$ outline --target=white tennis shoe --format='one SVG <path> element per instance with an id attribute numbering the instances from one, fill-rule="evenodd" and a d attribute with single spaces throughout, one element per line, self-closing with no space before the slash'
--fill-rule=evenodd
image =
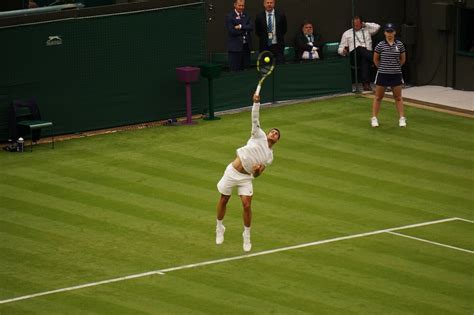
<path id="1" fill-rule="evenodd" d="M 399 120 L 399 127 L 406 127 L 407 125 L 407 121 L 405 117 L 401 117 Z"/>
<path id="2" fill-rule="evenodd" d="M 224 241 L 225 226 L 221 225 L 216 227 L 216 244 L 219 245 L 223 243 Z"/>
<path id="3" fill-rule="evenodd" d="M 251 250 L 252 246 L 250 239 L 250 234 L 246 234 L 244 230 L 243 237 L 243 249 L 245 252 L 249 252 Z"/>
<path id="4" fill-rule="evenodd" d="M 377 117 L 372 117 L 371 120 L 371 126 L 374 127 L 379 127 L 379 123 Z"/>

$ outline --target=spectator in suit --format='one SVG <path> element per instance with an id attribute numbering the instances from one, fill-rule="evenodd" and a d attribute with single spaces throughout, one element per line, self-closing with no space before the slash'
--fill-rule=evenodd
<path id="1" fill-rule="evenodd" d="M 261 51 L 268 50 L 272 52 L 276 59 L 276 63 L 279 64 L 284 63 L 284 50 L 285 46 L 284 37 L 287 31 L 287 20 L 285 15 L 279 10 L 275 9 L 275 0 L 264 0 L 263 3 L 265 10 L 256 16 L 255 25 L 255 29 L 256 33 L 259 38 L 259 50 Z"/>
<path id="2" fill-rule="evenodd" d="M 229 67 L 231 71 L 241 71 L 250 66 L 251 37 L 251 33 L 253 30 L 253 25 L 249 16 L 245 11 L 245 0 L 234 0 L 234 9 L 226 15 L 225 22 L 228 35 L 227 47 L 228 53 Z"/>
<path id="3" fill-rule="evenodd" d="M 308 21 L 304 21 L 301 26 L 301 31 L 296 34 L 295 41 L 295 47 L 296 55 L 297 59 L 302 60 L 307 60 L 320 59 L 320 45 L 319 40 L 320 36 L 318 34 L 314 34 L 314 29 L 312 23 Z"/>

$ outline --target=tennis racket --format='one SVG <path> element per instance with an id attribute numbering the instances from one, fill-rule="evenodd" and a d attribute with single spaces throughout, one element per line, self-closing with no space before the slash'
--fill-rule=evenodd
<path id="1" fill-rule="evenodd" d="M 265 79 L 271 74 L 275 67 L 275 59 L 273 54 L 269 51 L 262 51 L 259 55 L 257 59 L 257 70 L 261 75 L 262 76 L 258 83 L 255 94 L 259 95 L 261 88 L 262 85 Z"/>

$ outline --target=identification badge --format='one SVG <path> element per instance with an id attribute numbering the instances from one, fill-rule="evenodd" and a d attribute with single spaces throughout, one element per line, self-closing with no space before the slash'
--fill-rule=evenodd
<path id="1" fill-rule="evenodd" d="M 273 34 L 274 33 L 270 32 L 268 34 L 268 39 L 271 40 L 273 39 Z"/>

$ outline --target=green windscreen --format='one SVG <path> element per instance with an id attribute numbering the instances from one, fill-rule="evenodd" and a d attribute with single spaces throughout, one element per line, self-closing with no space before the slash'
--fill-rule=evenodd
<path id="1" fill-rule="evenodd" d="M 205 38 L 203 4 L 196 4 L 187 6 L 114 15 L 69 19 L 40 24 L 28 25 L 0 29 L 0 35 L 2 39 L 0 89 L 0 117 L 4 117 L 10 100 L 20 98 L 36 98 L 43 118 L 55 122 L 54 133 L 60 134 L 156 120 L 185 114 L 184 84 L 177 82 L 175 68 L 185 66 L 197 66 L 205 57 Z M 192 100 L 200 104 L 202 89 L 198 83 Z M 0 139 L 6 139 L 6 121 L 2 120 L 0 127 Z"/>
<path id="2" fill-rule="evenodd" d="M 0 142 L 8 140 L 8 110 L 11 100 L 36 98 L 43 119 L 54 122 L 54 128 L 44 133 L 65 134 L 186 116 L 185 85 L 177 81 L 176 68 L 186 66 L 198 66 L 208 62 L 206 50 L 206 13 L 204 4 L 200 2 L 182 6 L 101 16 L 79 17 L 19 26 L 0 28 L 1 47 L 0 52 L 0 65 L 2 72 L 0 79 Z M 348 58 L 335 57 L 310 63 L 291 63 L 277 66 L 272 75 L 265 80 L 261 93 L 263 102 L 272 102 L 348 92 L 351 91 L 351 76 Z M 238 73 L 224 72 L 213 81 L 214 109 L 218 111 L 249 106 L 259 78 L 255 67 Z M 200 76 L 198 82 L 191 84 L 193 113 L 205 113 L 208 109 L 208 80 Z"/>

